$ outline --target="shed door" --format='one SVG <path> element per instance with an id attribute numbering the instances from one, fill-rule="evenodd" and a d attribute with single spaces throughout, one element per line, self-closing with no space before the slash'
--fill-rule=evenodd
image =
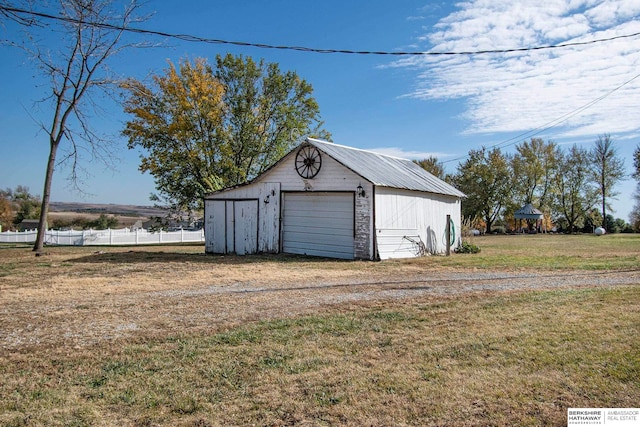
<path id="1" fill-rule="evenodd" d="M 257 253 L 258 227 L 258 203 L 254 200 L 249 200 L 245 201 L 233 201 L 233 217 L 234 249 L 228 252 L 234 252 L 239 255 L 252 254 Z"/>
<path id="2" fill-rule="evenodd" d="M 307 193 L 284 193 L 283 216 L 283 252 L 288 253 L 350 259 L 354 259 L 354 193 Z"/>
<path id="3" fill-rule="evenodd" d="M 217 253 L 235 253 L 239 255 L 257 253 L 258 223 L 258 200 L 215 200 L 208 201 L 207 224 L 207 239 L 206 248 L 208 252 Z"/>

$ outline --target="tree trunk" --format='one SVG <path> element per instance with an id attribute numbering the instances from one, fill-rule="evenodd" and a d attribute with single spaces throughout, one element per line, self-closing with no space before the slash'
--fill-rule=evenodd
<path id="1" fill-rule="evenodd" d="M 492 232 L 492 225 L 493 221 L 492 221 L 487 217 L 485 218 L 486 226 L 486 234 L 491 234 Z"/>
<path id="2" fill-rule="evenodd" d="M 50 152 L 48 160 L 44 185 L 41 208 L 36 240 L 33 249 L 37 256 L 42 255 L 44 247 L 44 240 L 47 229 L 47 218 L 48 214 L 51 190 L 52 180 L 55 167 L 55 161 L 58 145 L 59 144 L 51 140 L 50 147 Z"/>

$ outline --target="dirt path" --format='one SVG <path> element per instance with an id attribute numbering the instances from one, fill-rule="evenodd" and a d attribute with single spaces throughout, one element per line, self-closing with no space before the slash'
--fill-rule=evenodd
<path id="1" fill-rule="evenodd" d="M 77 277 L 73 275 L 42 277 L 40 285 L 33 287 L 21 287 L 16 284 L 5 287 L 0 305 L 0 350 L 5 351 L 31 351 L 62 348 L 73 349 L 126 338 L 147 338 L 184 334 L 213 332 L 249 322 L 322 312 L 331 308 L 338 309 L 354 304 L 368 304 L 381 301 L 447 297 L 477 293 L 521 290 L 640 284 L 640 270 L 607 272 L 528 272 L 524 273 L 486 272 L 421 272 L 413 271 L 400 275 L 395 271 L 369 273 L 361 271 L 305 271 L 299 268 L 260 275 L 260 271 L 246 272 L 247 266 L 229 266 L 226 272 L 189 270 L 192 277 L 188 282 L 180 281 L 180 271 L 172 271 L 160 281 L 147 273 L 147 269 L 112 270 L 105 272 L 89 272 Z"/>

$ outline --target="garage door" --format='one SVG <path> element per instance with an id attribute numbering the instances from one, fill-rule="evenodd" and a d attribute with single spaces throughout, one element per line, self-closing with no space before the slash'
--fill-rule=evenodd
<path id="1" fill-rule="evenodd" d="M 283 211 L 283 252 L 289 253 L 349 259 L 354 259 L 354 193 L 315 193 L 285 193 Z"/>

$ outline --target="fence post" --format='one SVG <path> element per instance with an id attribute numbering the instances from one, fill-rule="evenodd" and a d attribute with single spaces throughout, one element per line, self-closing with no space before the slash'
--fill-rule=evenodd
<path id="1" fill-rule="evenodd" d="M 184 241 L 184 231 L 182 227 L 181 226 L 180 232 L 181 230 L 181 243 L 185 242 Z"/>
<path id="2" fill-rule="evenodd" d="M 113 245 L 113 234 L 111 228 L 108 228 L 109 234 L 109 244 L 112 245 Z"/>
<path id="3" fill-rule="evenodd" d="M 135 244 L 138 245 L 139 243 L 139 230 L 140 229 L 136 228 L 135 233 Z"/>
<path id="4" fill-rule="evenodd" d="M 164 230 L 160 229 L 159 232 L 159 243 L 162 243 L 162 231 Z"/>

